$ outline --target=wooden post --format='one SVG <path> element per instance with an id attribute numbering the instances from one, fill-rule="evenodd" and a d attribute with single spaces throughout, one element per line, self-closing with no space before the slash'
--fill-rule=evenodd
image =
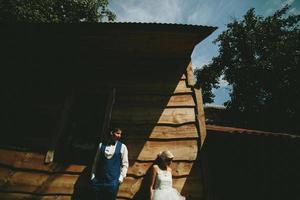
<path id="1" fill-rule="evenodd" d="M 104 118 L 101 132 L 101 136 L 100 137 L 102 142 L 106 141 L 108 139 L 108 135 L 107 135 L 110 124 L 112 113 L 113 108 L 115 101 L 116 92 L 116 88 L 112 88 L 112 89 L 109 93 L 107 100 L 106 108 L 105 110 L 105 114 Z"/>
<path id="2" fill-rule="evenodd" d="M 44 163 L 47 164 L 53 162 L 54 158 L 55 150 L 56 149 L 60 139 L 63 134 L 64 131 L 69 117 L 69 111 L 70 111 L 73 99 L 73 92 L 72 95 L 66 97 L 64 106 L 61 113 L 61 117 L 59 122 L 57 131 L 52 140 L 50 147 L 45 156 Z"/>
<path id="3" fill-rule="evenodd" d="M 208 162 L 208 158 L 207 145 L 205 149 L 203 146 L 207 134 L 206 131 L 205 117 L 203 105 L 202 94 L 200 87 L 199 89 L 195 88 L 194 74 L 193 72 L 192 63 L 190 62 L 187 68 L 187 85 L 192 88 L 194 95 L 193 97 L 195 101 L 196 107 L 195 106 L 196 120 L 197 130 L 200 135 L 200 147 L 197 148 L 199 148 L 201 171 L 203 179 L 202 180 L 204 191 L 205 200 L 206 199 L 213 199 L 211 189 L 209 182 Z"/>
<path id="4" fill-rule="evenodd" d="M 200 145 L 200 149 L 203 145 L 204 141 L 206 137 L 206 131 L 205 116 L 203 106 L 202 93 L 201 89 L 202 88 L 198 89 L 193 86 L 195 85 L 194 76 L 192 65 L 192 63 L 190 62 L 187 68 L 187 82 L 188 86 L 192 87 L 194 91 L 195 97 L 196 105 L 197 121 L 199 126 L 201 146 Z"/>
<path id="5" fill-rule="evenodd" d="M 197 113 L 197 118 L 200 130 L 201 147 L 202 147 L 205 140 L 207 134 L 206 132 L 206 128 L 205 117 L 203 105 L 202 94 L 201 87 L 200 89 L 194 88 L 195 95 L 196 99 Z"/>

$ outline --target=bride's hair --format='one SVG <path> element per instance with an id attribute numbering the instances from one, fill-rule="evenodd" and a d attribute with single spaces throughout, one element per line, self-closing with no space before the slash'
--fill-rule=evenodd
<path id="1" fill-rule="evenodd" d="M 162 151 L 157 154 L 157 156 L 160 160 L 173 159 L 174 157 L 174 156 L 170 151 L 166 150 L 164 151 Z"/>

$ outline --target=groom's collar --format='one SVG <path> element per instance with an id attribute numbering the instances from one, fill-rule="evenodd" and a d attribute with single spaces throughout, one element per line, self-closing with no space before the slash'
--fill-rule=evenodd
<path id="1" fill-rule="evenodd" d="M 108 147 L 110 145 L 114 145 L 118 142 L 116 141 L 111 140 L 107 142 Z"/>

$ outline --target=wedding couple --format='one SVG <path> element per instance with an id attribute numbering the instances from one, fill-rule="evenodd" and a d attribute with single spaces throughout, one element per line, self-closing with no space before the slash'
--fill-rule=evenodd
<path id="1" fill-rule="evenodd" d="M 128 159 L 128 151 L 126 145 L 119 141 L 122 134 L 122 130 L 118 128 L 113 128 L 110 133 L 110 139 L 105 143 L 100 143 L 96 154 L 92 168 L 91 179 L 91 183 L 92 187 L 95 192 L 97 200 L 115 200 L 118 192 L 119 186 L 123 181 L 126 176 L 129 164 Z M 181 196 L 179 192 L 172 187 L 172 170 L 170 166 L 173 158 L 174 158 L 173 154 L 169 151 L 163 151 L 157 155 L 158 157 L 158 164 L 152 166 L 151 173 L 150 196 L 149 200 L 184 200 L 186 197 Z"/>

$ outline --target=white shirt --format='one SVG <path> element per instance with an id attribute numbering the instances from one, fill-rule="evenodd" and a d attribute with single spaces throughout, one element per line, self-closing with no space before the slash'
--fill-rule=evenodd
<path id="1" fill-rule="evenodd" d="M 128 151 L 126 145 L 125 146 L 122 142 L 120 153 L 121 153 L 121 161 L 122 159 L 121 165 L 121 169 L 120 174 L 119 181 L 121 184 L 126 176 L 129 164 L 128 157 Z M 104 154 L 107 159 L 111 159 L 115 152 L 117 142 L 113 145 L 107 145 L 105 149 L 105 153 Z M 101 147 L 102 145 L 102 143 L 100 143 L 98 148 L 97 151 L 92 168 L 92 172 L 91 179 L 92 179 L 95 177 L 96 165 L 98 161 Z"/>

